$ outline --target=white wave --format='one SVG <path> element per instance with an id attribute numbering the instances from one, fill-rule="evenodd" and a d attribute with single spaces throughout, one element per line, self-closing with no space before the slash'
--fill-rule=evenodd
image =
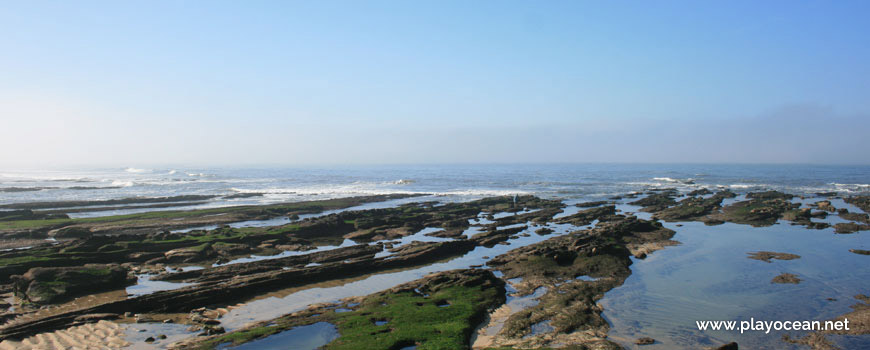
<path id="1" fill-rule="evenodd" d="M 320 186 L 310 187 L 288 188 L 266 188 L 254 189 L 232 188 L 230 190 L 240 193 L 262 193 L 268 195 L 274 195 L 278 196 L 282 195 L 323 196 L 342 196 L 365 195 L 408 194 L 426 194 L 438 196 L 492 196 L 521 195 L 530 194 L 530 192 L 518 190 L 476 189 L 463 189 L 433 192 L 414 191 L 402 190 L 396 190 L 358 184 L 351 185 Z"/>
<path id="2" fill-rule="evenodd" d="M 761 186 L 749 184 L 732 184 L 727 186 L 730 188 L 735 189 L 746 189 L 758 187 L 762 187 Z"/>
<path id="3" fill-rule="evenodd" d="M 135 185 L 136 184 L 132 181 L 125 181 L 119 180 L 116 180 L 112 181 L 112 186 L 121 187 L 131 187 Z"/>
<path id="4" fill-rule="evenodd" d="M 870 184 L 845 184 L 835 183 L 831 183 L 831 185 L 833 185 L 836 187 L 859 188 L 870 188 Z"/>
<path id="5" fill-rule="evenodd" d="M 151 171 L 147 169 L 143 169 L 137 168 L 129 167 L 125 169 L 126 172 L 133 173 L 143 173 Z"/>
<path id="6" fill-rule="evenodd" d="M 659 181 L 671 183 L 686 184 L 694 184 L 695 179 L 691 178 L 683 179 L 676 179 L 668 177 L 655 177 L 651 180 L 655 181 Z"/>
<path id="7" fill-rule="evenodd" d="M 839 192 L 854 193 L 859 193 L 870 192 L 870 184 L 851 184 L 831 183 L 832 186 L 834 186 L 834 190 Z"/>
<path id="8" fill-rule="evenodd" d="M 168 175 L 173 175 L 177 173 L 177 170 L 170 170 L 168 173 Z"/>
<path id="9" fill-rule="evenodd" d="M 438 196 L 468 196 L 472 197 L 477 196 L 501 196 L 524 195 L 531 194 L 531 192 L 519 190 L 504 190 L 482 189 L 470 189 L 466 190 L 457 190 L 441 192 L 436 192 L 431 194 Z"/>
<path id="10" fill-rule="evenodd" d="M 675 182 L 645 182 L 627 182 L 623 184 L 631 186 L 656 187 L 680 187 L 680 186 L 688 188 L 693 188 L 701 186 L 693 183 Z"/>
<path id="11" fill-rule="evenodd" d="M 406 185 L 416 183 L 416 181 L 415 180 L 407 179 L 400 179 L 391 183 L 398 185 Z"/>

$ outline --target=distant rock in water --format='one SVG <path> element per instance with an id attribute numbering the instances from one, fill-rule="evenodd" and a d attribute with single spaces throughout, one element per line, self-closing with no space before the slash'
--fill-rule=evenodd
<path id="1" fill-rule="evenodd" d="M 12 193 L 21 192 L 32 192 L 39 191 L 47 189 L 54 189 L 58 187 L 6 187 L 4 188 L 0 188 L 0 192 Z"/>
<path id="2" fill-rule="evenodd" d="M 223 199 L 238 199 L 256 197 L 260 197 L 264 195 L 263 193 L 235 193 L 237 194 L 228 195 L 223 197 Z"/>
<path id="3" fill-rule="evenodd" d="M 795 254 L 775 252 L 763 251 L 756 252 L 748 253 L 749 254 L 748 258 L 763 261 L 771 264 L 771 259 L 786 260 L 791 260 L 798 259 L 801 257 Z"/>
<path id="4" fill-rule="evenodd" d="M 772 279 L 771 283 L 786 284 L 797 284 L 801 282 L 802 281 L 797 275 L 789 273 L 784 273 L 782 274 L 777 276 Z"/>
<path id="5" fill-rule="evenodd" d="M 587 208 L 599 206 L 609 203 L 606 201 L 593 201 L 591 202 L 585 202 L 576 204 L 576 207 L 583 208 Z"/>
<path id="6" fill-rule="evenodd" d="M 851 222 L 849 223 L 838 223 L 834 225 L 835 232 L 841 234 L 845 234 L 854 233 L 860 231 L 866 231 L 870 230 L 870 225 L 863 225 Z"/>

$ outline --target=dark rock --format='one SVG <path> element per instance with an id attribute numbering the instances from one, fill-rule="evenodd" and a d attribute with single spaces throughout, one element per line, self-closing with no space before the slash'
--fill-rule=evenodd
<path id="1" fill-rule="evenodd" d="M 546 235 L 550 234 L 554 232 L 553 230 L 549 228 L 544 227 L 539 229 L 538 229 L 534 232 L 540 235 Z"/>
<path id="2" fill-rule="evenodd" d="M 645 207 L 647 208 L 652 207 L 666 207 L 675 204 L 672 192 L 666 192 L 664 193 L 655 193 L 651 194 L 644 198 L 629 203 L 627 204 Z"/>
<path id="3" fill-rule="evenodd" d="M 730 222 L 741 224 L 748 224 L 754 226 L 771 226 L 787 212 L 798 208 L 800 204 L 789 202 L 792 195 L 788 195 L 773 191 L 755 196 L 757 198 L 746 201 L 740 201 L 722 208 L 721 219 Z M 786 197 L 790 199 L 783 199 Z"/>
<path id="4" fill-rule="evenodd" d="M 775 252 L 763 251 L 748 253 L 749 254 L 748 258 L 763 261 L 771 264 L 771 259 L 786 260 L 791 260 L 798 259 L 801 257 L 795 254 Z"/>
<path id="5" fill-rule="evenodd" d="M 575 226 L 583 226 L 591 224 L 595 220 L 600 220 L 608 216 L 614 215 L 616 211 L 613 205 L 596 207 L 580 211 L 572 215 L 560 218 L 555 222 L 560 223 L 569 223 Z"/>
<path id="6" fill-rule="evenodd" d="M 576 207 L 585 208 L 594 207 L 604 205 L 608 203 L 607 201 L 593 201 L 591 202 L 585 202 L 576 204 Z"/>
<path id="7" fill-rule="evenodd" d="M 174 249 L 164 253 L 164 261 L 167 263 L 188 263 L 203 260 L 208 257 L 217 255 L 211 243 L 204 243 L 204 244 L 197 246 Z"/>
<path id="8" fill-rule="evenodd" d="M 79 316 L 75 318 L 75 322 L 89 323 L 96 322 L 102 320 L 113 320 L 119 318 L 119 314 L 109 313 L 102 313 L 98 314 L 87 314 Z"/>
<path id="9" fill-rule="evenodd" d="M 839 212 L 838 214 L 842 219 L 853 221 L 865 223 L 870 223 L 870 215 L 869 215 L 865 213 L 851 213 L 847 211 L 845 212 Z"/>
<path id="10" fill-rule="evenodd" d="M 784 200 L 790 200 L 795 197 L 793 195 L 777 191 L 767 191 L 765 192 L 755 192 L 749 193 L 745 196 L 750 199 L 767 200 L 777 199 Z"/>
<path id="11" fill-rule="evenodd" d="M 856 196 L 845 198 L 843 199 L 846 203 L 854 205 L 861 209 L 866 213 L 870 213 L 870 195 L 865 195 L 861 196 Z"/>
<path id="12" fill-rule="evenodd" d="M 694 197 L 688 197 L 682 200 L 672 207 L 653 210 L 654 218 L 671 222 L 677 221 L 698 220 L 718 210 L 723 200 L 733 194 L 729 191 L 721 191 L 708 198 Z M 648 211 L 646 207 L 644 210 Z"/>
<path id="13" fill-rule="evenodd" d="M 699 196 L 712 194 L 713 192 L 707 188 L 703 188 L 701 189 L 695 190 L 688 193 L 687 195 L 690 196 Z M 643 339 L 645 338 L 640 338 Z"/>
<path id="14" fill-rule="evenodd" d="M 60 213 L 44 213 L 34 212 L 29 209 L 24 209 L 20 210 L 12 210 L 0 211 L 0 221 L 32 220 L 61 219 L 69 219 L 68 215 Z"/>
<path id="15" fill-rule="evenodd" d="M 635 342 L 635 344 L 640 345 L 648 345 L 656 343 L 654 342 L 656 341 L 652 338 L 648 337 L 640 337 L 642 338 L 638 338 Z"/>
<path id="16" fill-rule="evenodd" d="M 235 194 L 229 195 L 222 197 L 225 199 L 238 199 L 256 197 L 260 197 L 264 195 L 264 193 L 237 193 Z"/>
<path id="17" fill-rule="evenodd" d="M 870 230 L 870 225 L 860 225 L 856 223 L 838 223 L 834 225 L 835 233 L 843 234 L 854 233 L 859 231 L 863 231 Z"/>
<path id="18" fill-rule="evenodd" d="M 810 222 L 806 224 L 807 228 L 814 229 L 825 229 L 830 227 L 831 226 L 829 223 L 823 222 Z"/>
<path id="19" fill-rule="evenodd" d="M 222 334 L 226 333 L 225 329 L 223 327 L 219 326 L 207 326 L 203 328 L 203 333 L 199 334 L 202 335 L 208 335 L 206 336 Z"/>
<path id="20" fill-rule="evenodd" d="M 820 210 L 821 210 L 832 213 L 836 211 L 836 208 L 832 206 L 832 205 L 830 201 L 825 200 L 823 201 L 819 201 L 815 203 L 815 206 Z"/>
<path id="21" fill-rule="evenodd" d="M 738 345 L 736 342 L 733 342 L 726 344 L 719 347 L 714 350 L 738 350 Z"/>
<path id="22" fill-rule="evenodd" d="M 33 268 L 21 276 L 13 276 L 13 291 L 18 297 L 33 303 L 45 305 L 62 301 L 79 295 L 88 294 L 121 288 L 135 282 L 136 278 L 128 275 L 128 269 L 118 265 L 101 265 L 91 264 L 77 267 L 47 267 Z"/>
<path id="23" fill-rule="evenodd" d="M 725 221 L 717 219 L 707 218 L 703 220 L 703 223 L 708 226 L 714 226 L 721 225 L 725 223 Z"/>

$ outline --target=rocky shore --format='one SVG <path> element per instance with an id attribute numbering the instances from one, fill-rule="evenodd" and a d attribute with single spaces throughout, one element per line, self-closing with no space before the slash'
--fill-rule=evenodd
<path id="1" fill-rule="evenodd" d="M 674 230 L 664 227 L 660 221 L 769 226 L 783 221 L 815 230 L 829 227 L 813 219 L 835 214 L 844 221 L 835 225 L 837 234 L 867 230 L 867 214 L 836 207 L 824 199 L 803 206 L 793 195 L 774 191 L 738 195 L 728 190 L 682 193 L 668 189 L 619 196 L 652 217 L 648 220 L 617 209 L 619 199 L 580 203 L 569 208 L 561 201 L 528 196 L 503 196 L 458 203 L 418 202 L 379 209 L 345 210 L 361 204 L 407 197 L 400 194 L 274 205 L 144 213 L 88 219 L 68 219 L 59 212 L 40 212 L 44 207 L 61 208 L 67 204 L 46 203 L 12 207 L 0 220 L 0 235 L 8 239 L 56 238 L 56 243 L 0 252 L 0 288 L 15 300 L 3 308 L 0 347 L 35 343 L 37 338 L 95 324 L 143 322 L 168 322 L 186 324 L 197 336 L 172 346 L 183 349 L 211 349 L 223 344 L 239 345 L 314 324 L 328 324 L 338 332 L 325 349 L 473 348 L 547 348 L 568 345 L 586 349 L 622 349 L 621 345 L 607 338 L 609 327 L 598 302 L 607 292 L 623 284 L 630 275 L 632 262 L 674 244 Z M 220 319 L 231 308 L 268 293 L 429 265 L 499 246 L 512 247 L 467 268 L 440 272 L 368 295 L 310 307 L 277 318 L 226 331 Z M 82 303 L 81 297 L 125 289 L 146 274 L 150 281 L 178 283 L 178 287 L 139 295 L 123 294 Z M 802 258 L 796 254 L 768 251 L 749 252 L 749 258 L 767 262 Z M 273 226 L 233 228 L 224 224 L 287 217 L 286 223 Z M 535 297 L 533 305 L 505 310 L 507 298 Z M 786 272 L 774 278 L 771 283 L 798 284 L 802 278 Z M 868 197 L 850 197 L 843 200 L 867 211 Z M 535 243 L 513 247 L 511 243 L 529 236 L 541 237 Z M 861 303 L 849 317 L 863 318 L 867 308 Z M 823 334 L 791 341 L 822 343 Z M 91 204 L 149 205 L 135 201 Z M 194 228 L 205 225 L 218 225 L 213 229 L 174 230 Z M 299 214 L 322 214 L 299 220 Z M 120 338 L 112 346 L 127 344 Z"/>

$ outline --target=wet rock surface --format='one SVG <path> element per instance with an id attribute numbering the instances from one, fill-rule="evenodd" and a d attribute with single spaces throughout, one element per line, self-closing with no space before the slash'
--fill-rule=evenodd
<path id="1" fill-rule="evenodd" d="M 342 212 L 309 219 L 277 227 L 235 229 L 227 227 L 208 231 L 193 231 L 182 234 L 164 232 L 136 237 L 143 240 L 129 241 L 130 236 L 93 236 L 53 247 L 51 258 L 75 252 L 92 259 L 125 259 L 147 264 L 186 263 L 219 259 L 222 255 L 247 254 L 265 246 L 293 245 L 306 248 L 316 242 L 338 244 L 355 232 L 375 233 L 368 238 L 404 237 L 427 227 L 441 227 L 447 229 L 467 229 L 471 221 L 483 213 L 513 213 L 521 219 L 500 220 L 503 224 L 514 220 L 545 221 L 560 211 L 561 202 L 544 200 L 530 196 L 488 198 L 471 202 L 436 205 L 432 203 L 416 203 L 392 208 Z M 502 243 L 526 228 L 518 227 L 499 229 L 497 225 L 481 226 L 485 231 L 471 238 L 434 242 L 414 242 L 389 249 L 389 255 L 375 258 L 375 254 L 383 251 L 386 244 L 363 244 L 307 254 L 226 265 L 197 270 L 160 274 L 154 280 L 188 281 L 196 285 L 173 290 L 161 291 L 9 325 L 0 329 L 0 337 L 19 337 L 46 330 L 69 326 L 80 315 L 100 313 L 184 313 L 195 308 L 216 304 L 227 304 L 270 291 L 336 279 L 360 276 L 390 269 L 417 266 L 465 254 L 476 247 Z M 60 265 L 72 260 L 57 259 Z M 355 236 L 365 241 L 365 236 Z"/>
<path id="2" fill-rule="evenodd" d="M 870 225 L 853 223 L 838 223 L 834 225 L 835 232 L 841 234 L 845 234 L 854 233 L 860 231 L 866 231 L 870 230 Z"/>
<path id="3" fill-rule="evenodd" d="M 840 330 L 835 329 L 819 331 L 815 331 L 801 337 L 792 337 L 787 335 L 783 337 L 784 341 L 792 343 L 805 345 L 814 350 L 846 350 L 839 347 L 833 342 L 825 336 L 830 335 L 865 335 L 870 334 L 870 297 L 864 294 L 859 294 L 854 297 L 859 302 L 851 306 L 853 311 L 846 313 L 829 321 L 840 322 L 841 325 L 848 319 L 848 331 L 843 326 Z"/>
<path id="4" fill-rule="evenodd" d="M 13 289 L 16 296 L 30 303 L 45 305 L 66 300 L 76 296 L 94 293 L 119 288 L 132 283 L 136 280 L 128 274 L 129 270 L 118 265 L 86 265 L 81 267 L 45 267 L 33 268 L 23 275 L 19 276 L 13 276 Z"/>
<path id="5" fill-rule="evenodd" d="M 596 302 L 609 290 L 622 284 L 630 274 L 632 250 L 648 244 L 666 242 L 673 236 L 674 231 L 662 227 L 660 223 L 620 215 L 608 217 L 606 222 L 600 222 L 595 228 L 553 238 L 537 244 L 515 249 L 508 253 L 492 259 L 488 265 L 504 274 L 506 279 L 523 279 L 514 285 L 519 295 L 527 295 L 542 287 L 547 287 L 547 292 L 539 298 L 538 304 L 518 312 L 507 319 L 503 328 L 493 339 L 493 345 L 529 348 L 548 346 L 555 344 L 582 344 L 591 348 L 621 348 L 605 338 L 609 325 L 601 316 L 601 309 Z M 531 333 L 532 326 L 543 322 L 552 327 L 552 331 L 538 334 Z M 580 275 L 598 278 L 594 280 L 577 280 Z"/>
<path id="6" fill-rule="evenodd" d="M 862 210 L 866 213 L 870 213 L 870 195 L 865 195 L 863 196 L 852 196 L 844 199 L 845 202 L 854 205 Z"/>

